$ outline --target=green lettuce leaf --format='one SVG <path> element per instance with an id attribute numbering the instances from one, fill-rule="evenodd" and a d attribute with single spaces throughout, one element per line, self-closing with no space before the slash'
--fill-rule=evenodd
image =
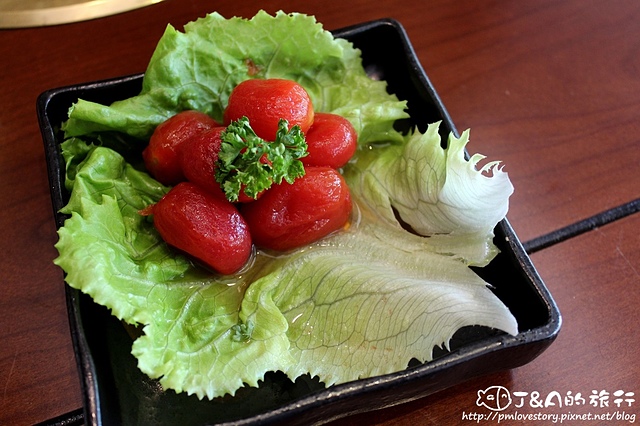
<path id="1" fill-rule="evenodd" d="M 169 27 L 151 60 L 141 95 L 106 107 L 80 101 L 71 110 L 65 131 L 72 136 L 61 146 L 66 165 L 66 185 L 72 196 L 63 210 L 69 217 L 59 231 L 57 264 L 67 273 L 66 282 L 111 310 L 118 319 L 141 327 L 142 335 L 134 340 L 132 351 L 141 370 L 166 388 L 208 399 L 235 393 L 244 383 L 255 387 L 268 371 L 283 371 L 292 379 L 309 372 L 328 385 L 405 369 L 411 359 L 430 361 L 435 346 L 446 346 L 454 332 L 465 325 L 481 325 L 517 334 L 516 319 L 468 265 L 484 265 L 498 252 L 492 242 L 493 228 L 504 215 L 512 187 L 495 162 L 475 171 L 480 157 L 463 158 L 468 135 L 450 139 L 446 149 L 441 148 L 436 123 L 423 135 L 416 131 L 403 136 L 391 129 L 394 121 L 404 115 L 402 102 L 385 92 L 385 84 L 367 79 L 356 50 L 325 32 L 310 18 L 299 14 L 269 16 L 261 12 L 251 20 L 225 20 L 215 13 L 186 26 L 184 35 Z M 251 267 L 234 276 L 219 276 L 205 271 L 184 255 L 168 246 L 157 233 L 150 218 L 137 213 L 160 198 L 169 190 L 103 143 L 89 143 L 100 130 L 125 132 L 144 139 L 159 121 L 183 108 L 203 109 L 216 117 L 233 81 L 251 78 L 250 69 L 261 75 L 299 79 L 311 92 L 318 110 L 337 111 L 358 124 L 362 144 L 384 140 L 359 151 L 345 170 L 355 204 L 351 226 L 303 249 L 277 258 L 258 251 Z M 247 42 L 256 35 L 262 42 Z"/>
<path id="2" fill-rule="evenodd" d="M 67 137 L 84 135 L 109 130 L 122 132 L 143 140 L 148 139 L 157 125 L 182 110 L 193 109 L 207 113 L 220 122 L 231 90 L 241 81 L 251 78 L 285 78 L 297 81 L 308 91 L 316 110 L 341 114 L 350 120 L 360 135 L 359 142 L 363 144 L 377 141 L 400 140 L 401 136 L 392 127 L 393 121 L 406 117 L 406 103 L 387 93 L 386 83 L 368 78 L 361 64 L 360 51 L 344 39 L 336 39 L 310 16 L 301 14 L 287 14 L 280 12 L 273 16 L 261 11 L 249 20 L 238 18 L 225 19 L 215 12 L 186 25 L 183 34 L 171 26 L 167 27 L 152 56 L 144 76 L 142 89 L 139 95 L 106 106 L 81 99 L 71 107 L 68 121 L 62 126 Z"/>
<path id="3" fill-rule="evenodd" d="M 227 278 L 214 276 L 197 267 L 187 258 L 166 245 L 149 219 L 137 212 L 161 198 L 167 189 L 146 174 L 130 166 L 121 155 L 108 148 L 87 145 L 76 137 L 63 144 L 63 153 L 69 165 L 69 175 L 74 175 L 72 197 L 63 211 L 71 215 L 59 232 L 57 264 L 67 272 L 66 280 L 69 285 L 90 295 L 95 302 L 110 308 L 114 316 L 131 324 L 143 324 L 145 335 L 136 340 L 132 353 L 138 357 L 141 370 L 155 378 L 161 377 L 162 386 L 211 398 L 228 393 L 232 394 L 244 383 L 256 386 L 266 371 L 284 369 L 289 343 L 283 333 L 287 327 L 286 322 L 271 313 L 274 308 L 266 303 L 254 307 L 245 319 L 238 314 L 249 277 L 230 283 Z M 238 339 L 238 325 L 252 324 L 250 345 L 245 339 Z"/>

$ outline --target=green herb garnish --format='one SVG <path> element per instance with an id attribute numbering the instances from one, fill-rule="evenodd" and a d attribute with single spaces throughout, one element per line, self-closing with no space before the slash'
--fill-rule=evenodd
<path id="1" fill-rule="evenodd" d="M 247 117 L 243 117 L 231 123 L 221 135 L 222 142 L 216 172 L 216 181 L 220 183 L 227 198 L 233 202 L 237 201 L 241 191 L 251 198 L 257 198 L 258 194 L 267 189 L 274 183 L 280 184 L 284 180 L 291 184 L 297 178 L 305 174 L 303 164 L 299 159 L 307 155 L 307 145 L 303 133 L 297 124 L 288 130 L 288 120 L 280 119 L 275 141 L 267 141 L 257 136 L 251 127 Z"/>

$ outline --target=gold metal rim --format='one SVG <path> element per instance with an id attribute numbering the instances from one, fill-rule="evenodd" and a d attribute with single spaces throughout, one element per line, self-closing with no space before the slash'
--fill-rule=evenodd
<path id="1" fill-rule="evenodd" d="M 162 0 L 91 0 L 77 3 L 34 9 L 23 8 L 19 10 L 3 10 L 1 1 L 0 4 L 0 28 L 21 28 L 49 26 L 84 21 L 108 16 L 140 8 L 161 2 Z"/>

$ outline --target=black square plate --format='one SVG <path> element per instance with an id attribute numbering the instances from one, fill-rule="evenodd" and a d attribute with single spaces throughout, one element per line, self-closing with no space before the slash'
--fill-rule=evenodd
<path id="1" fill-rule="evenodd" d="M 518 321 L 520 334 L 511 336 L 481 327 L 466 327 L 455 334 L 449 352 L 436 348 L 434 360 L 426 364 L 416 363 L 401 372 L 347 383 L 326 388 L 314 378 L 304 376 L 292 382 L 281 373 L 269 373 L 259 388 L 243 388 L 233 397 L 224 397 L 209 401 L 171 391 L 164 392 L 157 383 L 140 372 L 130 351 L 132 340 L 124 326 L 103 307 L 96 304 L 87 296 L 67 286 L 67 298 L 72 337 L 83 387 L 85 423 L 91 425 L 131 424 L 192 425 L 215 424 L 315 424 L 355 413 L 394 405 L 431 394 L 476 376 L 520 366 L 533 360 L 553 342 L 560 329 L 561 317 L 556 305 L 507 220 L 502 220 L 495 229 L 495 241 L 501 252 L 488 266 L 476 272 L 493 285 L 495 293 L 507 305 Z M 403 28 L 396 20 L 383 19 L 334 31 L 334 35 L 348 40 L 361 50 L 365 68 L 372 77 L 387 80 L 389 90 L 407 102 L 411 118 L 400 126 L 416 126 L 423 132 L 429 123 L 442 120 L 440 128 L 445 141 L 449 132 L 458 133 L 417 58 Z M 40 95 L 37 106 L 46 155 L 55 220 L 59 228 L 66 218 L 58 212 L 70 197 L 64 187 L 64 165 L 58 148 L 62 140 L 60 124 L 66 120 L 69 107 L 80 98 L 104 104 L 137 95 L 141 91 L 142 74 L 50 90 Z"/>

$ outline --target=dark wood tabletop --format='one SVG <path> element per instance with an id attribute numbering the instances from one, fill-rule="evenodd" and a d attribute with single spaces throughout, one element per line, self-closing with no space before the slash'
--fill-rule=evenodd
<path id="1" fill-rule="evenodd" d="M 148 7 L 90 21 L 43 27 L 0 30 L 0 229 L 1 233 L 0 292 L 0 425 L 28 425 L 60 418 L 68 424 L 82 424 L 82 395 L 69 329 L 62 272 L 54 264 L 56 235 L 42 141 L 35 111 L 36 97 L 47 89 L 142 72 L 168 22 L 177 28 L 214 10 L 225 16 L 252 17 L 258 10 L 312 13 L 329 30 L 380 18 L 394 18 L 403 25 L 421 62 L 458 129 L 472 129 L 469 149 L 503 161 L 515 188 L 507 216 L 562 312 L 563 324 L 557 340 L 534 361 L 518 368 L 473 379 L 438 393 L 405 404 L 336 421 L 335 424 L 428 425 L 477 423 L 473 413 L 489 413 L 476 405 L 479 391 L 495 385 L 526 394 L 517 414 L 530 416 L 528 424 L 544 424 L 544 415 L 555 413 L 569 415 L 590 415 L 612 415 L 608 420 L 591 420 L 588 424 L 630 424 L 640 413 L 640 313 L 640 101 L 640 2 L 633 0 L 600 1 L 594 0 L 480 1 L 465 0 L 383 1 L 241 1 L 167 0 Z M 586 403 L 559 407 L 536 405 L 554 391 L 567 401 L 579 393 Z M 608 393 L 609 399 L 590 398 L 592 393 Z M 497 425 L 497 417 L 481 422 Z"/>

